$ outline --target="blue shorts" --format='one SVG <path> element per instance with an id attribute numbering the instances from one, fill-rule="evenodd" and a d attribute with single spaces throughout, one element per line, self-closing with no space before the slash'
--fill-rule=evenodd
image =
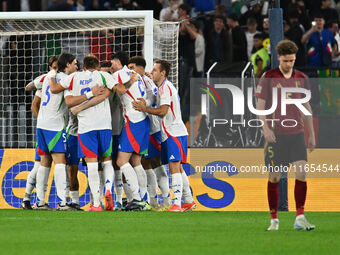
<path id="1" fill-rule="evenodd" d="M 37 128 L 37 140 L 38 146 L 37 150 L 39 155 L 46 155 L 52 153 L 50 152 L 65 153 L 66 151 L 66 134 L 65 130 L 57 131 L 44 130 L 44 129 Z"/>
<path id="2" fill-rule="evenodd" d="M 133 123 L 128 120 L 125 124 L 119 139 L 119 151 L 126 152 L 134 152 L 137 154 L 146 154 L 148 149 L 149 138 L 150 126 L 150 121 L 148 117 L 143 120 L 139 122 L 135 123 Z"/>
<path id="3" fill-rule="evenodd" d="M 144 158 L 148 159 L 160 156 L 161 152 L 161 131 L 160 131 L 148 136 L 149 137 L 149 142 L 148 149 L 148 153 L 144 155 Z"/>
<path id="4" fill-rule="evenodd" d="M 168 139 L 161 143 L 161 158 L 162 164 L 167 164 L 170 162 L 180 161 L 182 164 L 187 163 L 187 155 L 188 145 L 187 147 L 188 136 L 181 136 L 177 137 L 169 136 Z"/>
<path id="5" fill-rule="evenodd" d="M 40 155 L 38 153 L 38 145 L 36 141 L 35 155 L 35 159 L 34 157 L 35 161 L 40 161 L 41 159 Z"/>
<path id="6" fill-rule="evenodd" d="M 80 160 L 80 159 L 78 156 L 78 140 L 77 136 L 70 135 L 67 137 L 66 144 L 66 160 L 68 165 L 78 165 Z"/>
<path id="7" fill-rule="evenodd" d="M 81 134 L 78 134 L 78 157 L 81 158 L 85 157 L 90 158 L 95 158 L 106 157 L 111 156 L 112 148 L 112 131 L 111 129 L 108 129 L 104 130 L 96 130 Z"/>
<path id="8" fill-rule="evenodd" d="M 111 155 L 113 160 L 116 159 L 117 159 L 118 155 L 119 141 L 119 135 L 112 135 L 112 151 Z"/>

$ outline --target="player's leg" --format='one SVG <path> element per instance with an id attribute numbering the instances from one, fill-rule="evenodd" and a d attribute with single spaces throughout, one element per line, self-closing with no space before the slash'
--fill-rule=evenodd
<path id="1" fill-rule="evenodd" d="M 118 167 L 116 163 L 118 155 L 119 139 L 119 135 L 112 135 L 112 151 L 111 155 L 112 159 L 112 163 L 114 170 L 114 187 L 116 195 L 116 199 L 115 210 L 122 210 L 123 208 L 123 204 L 122 200 L 123 194 L 123 178 L 121 169 Z"/>
<path id="2" fill-rule="evenodd" d="M 55 164 L 54 177 L 56 186 L 57 194 L 58 197 L 60 201 L 58 204 L 58 209 L 61 210 L 68 210 L 72 209 L 70 208 L 65 204 L 67 203 L 66 196 L 67 183 L 66 162 L 65 153 L 59 152 L 52 152 L 51 154 L 54 162 Z"/>
<path id="3" fill-rule="evenodd" d="M 80 158 L 79 160 L 78 153 L 78 140 L 77 136 L 70 135 L 67 139 L 66 159 L 67 163 L 67 174 L 69 182 L 69 187 L 71 200 L 72 202 L 68 205 L 78 210 L 80 210 L 79 201 L 79 183 L 77 175 L 78 175 L 78 169 Z"/>
<path id="4" fill-rule="evenodd" d="M 147 201 L 148 200 L 147 187 L 147 176 L 145 171 L 141 163 L 141 161 L 142 155 L 137 154 L 133 153 L 130 162 L 133 167 L 137 177 L 139 188 L 140 196 L 143 201 Z"/>
<path id="5" fill-rule="evenodd" d="M 112 163 L 112 156 L 111 158 L 112 150 L 112 130 L 100 130 L 98 131 L 99 137 L 99 155 L 101 155 L 101 165 L 103 169 L 103 173 L 105 189 L 105 209 L 111 212 L 114 208 L 112 196 L 112 191 L 114 176 L 114 171 Z"/>
<path id="6" fill-rule="evenodd" d="M 32 192 L 34 188 L 36 185 L 36 177 L 38 169 L 40 166 L 40 157 L 38 154 L 37 149 L 37 145 L 36 143 L 35 156 L 35 160 L 33 168 L 28 175 L 27 179 L 25 192 L 25 196 L 21 205 L 21 208 L 30 210 L 32 209 L 30 201 Z"/>
<path id="7" fill-rule="evenodd" d="M 170 191 L 169 184 L 169 178 L 167 174 L 167 172 L 164 165 L 162 165 L 161 160 L 161 156 L 152 159 L 153 170 L 157 178 L 157 182 L 162 194 L 163 201 L 162 208 L 167 209 L 171 207 Z"/>
<path id="8" fill-rule="evenodd" d="M 37 172 L 36 179 L 37 203 L 36 201 L 35 208 L 33 209 L 38 209 L 47 210 L 52 209 L 46 204 L 45 203 L 45 195 L 47 188 L 47 184 L 49 176 L 51 165 L 52 159 L 49 153 L 48 144 L 46 141 L 46 137 L 45 135 L 46 131 L 41 129 L 37 128 L 37 144 L 38 142 L 37 149 L 38 153 L 41 158 L 40 165 Z"/>
<path id="9" fill-rule="evenodd" d="M 151 159 L 148 159 L 143 157 L 141 161 L 142 165 L 145 170 L 147 178 L 147 191 L 149 195 L 149 202 L 151 207 L 155 209 L 157 209 L 158 205 L 157 194 L 157 179 L 156 175 L 153 170 L 152 167 L 151 163 Z"/>
<path id="10" fill-rule="evenodd" d="M 267 195 L 269 207 L 270 211 L 271 221 L 270 225 L 267 230 L 278 230 L 279 226 L 278 214 L 279 194 L 279 183 L 281 176 L 281 171 L 274 171 L 274 167 L 277 165 L 277 159 L 279 151 L 278 150 L 278 143 L 270 143 L 265 145 L 265 162 L 267 169 L 269 173 L 268 177 L 267 190 Z"/>
<path id="11" fill-rule="evenodd" d="M 87 165 L 88 171 L 88 180 L 90 189 L 93 199 L 93 203 L 90 207 L 89 211 L 102 211 L 102 207 L 100 205 L 100 181 L 98 171 L 98 146 L 97 131 L 91 131 L 82 134 L 78 134 L 78 157 L 81 158 L 85 157 L 85 161 Z"/>
<path id="12" fill-rule="evenodd" d="M 302 133 L 291 136 L 292 142 L 290 155 L 292 160 L 292 168 L 295 172 L 295 178 L 296 176 L 294 193 L 296 206 L 296 219 L 294 224 L 294 228 L 298 230 L 311 230 L 315 229 L 315 226 L 309 223 L 306 219 L 304 213 L 304 209 L 306 198 L 307 191 L 306 172 L 307 156 L 307 152 L 303 133 Z"/>
<path id="13" fill-rule="evenodd" d="M 182 163 L 181 165 L 181 173 L 183 184 L 183 194 L 184 202 L 182 205 L 182 210 L 184 211 L 188 211 L 192 210 L 196 208 L 196 204 L 193 199 L 192 193 L 191 192 L 189 180 L 183 168 Z"/>

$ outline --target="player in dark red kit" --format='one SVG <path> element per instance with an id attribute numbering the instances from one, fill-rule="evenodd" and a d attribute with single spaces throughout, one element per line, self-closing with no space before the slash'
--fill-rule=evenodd
<path id="1" fill-rule="evenodd" d="M 295 185 L 296 219 L 294 225 L 294 229 L 312 230 L 316 227 L 310 224 L 306 219 L 304 215 L 304 208 L 307 190 L 306 177 L 307 152 L 304 137 L 304 125 L 306 125 L 309 134 L 308 147 L 310 151 L 313 151 L 315 144 L 315 137 L 314 133 L 311 107 L 308 102 L 301 104 L 310 114 L 304 113 L 294 104 L 288 104 L 286 107 L 286 115 L 281 114 L 281 96 L 282 88 L 303 88 L 309 90 L 309 83 L 306 75 L 298 71 L 293 69 L 298 49 L 294 42 L 287 40 L 283 40 L 277 46 L 277 50 L 279 63 L 279 67 L 268 71 L 263 75 L 260 81 L 255 95 L 258 99 L 257 110 L 266 110 L 272 108 L 273 94 L 274 88 L 277 88 L 277 107 L 273 114 L 269 115 L 259 115 L 259 119 L 264 123 L 263 128 L 264 136 L 266 141 L 265 150 L 265 163 L 269 170 L 268 191 L 268 199 L 271 216 L 271 224 L 268 230 L 278 230 L 279 226 L 279 221 L 277 216 L 279 197 L 279 190 L 278 185 L 281 175 L 281 171 L 275 171 L 284 167 L 288 167 L 291 162 L 296 178 Z M 306 95 L 302 93 L 286 93 L 286 99 L 302 99 Z M 269 119 L 275 119 L 275 121 L 269 121 Z"/>

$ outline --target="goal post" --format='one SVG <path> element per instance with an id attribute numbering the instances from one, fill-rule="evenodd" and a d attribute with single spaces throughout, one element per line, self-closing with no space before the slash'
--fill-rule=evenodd
<path id="1" fill-rule="evenodd" d="M 6 12 L 0 13 L 0 186 L 0 208 L 19 207 L 24 194 L 27 174 L 32 169 L 34 158 L 36 120 L 31 113 L 30 108 L 34 94 L 25 92 L 24 87 L 35 78 L 48 71 L 48 58 L 63 52 L 68 52 L 76 56 L 77 60 L 82 63 L 84 57 L 89 54 L 96 55 L 101 63 L 109 61 L 113 52 L 126 51 L 130 57 L 138 55 L 146 59 L 146 71 L 151 71 L 154 59 L 163 59 L 170 62 L 172 69 L 168 79 L 178 86 L 178 39 L 179 23 L 171 22 L 161 22 L 153 19 L 153 11 L 95 11 L 93 12 Z M 81 191 L 81 205 L 87 204 L 89 198 L 87 185 L 87 181 L 81 181 Z M 52 206 L 55 200 L 53 176 L 52 172 L 47 193 Z"/>

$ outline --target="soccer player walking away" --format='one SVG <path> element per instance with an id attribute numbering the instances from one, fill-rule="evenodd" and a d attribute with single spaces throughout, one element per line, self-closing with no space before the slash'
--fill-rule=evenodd
<path id="1" fill-rule="evenodd" d="M 78 158 L 85 158 L 88 169 L 88 176 L 89 184 L 93 199 L 93 204 L 90 208 L 90 211 L 102 211 L 100 204 L 100 181 L 98 171 L 98 158 L 100 158 L 105 180 L 105 201 L 105 210 L 113 210 L 112 189 L 114 174 L 111 157 L 112 148 L 111 129 L 111 117 L 109 103 L 107 98 L 111 92 L 103 86 L 105 86 L 110 89 L 113 87 L 113 79 L 111 75 L 107 73 L 101 73 L 96 69 L 99 69 L 99 61 L 95 56 L 89 55 L 84 58 L 84 71 L 76 73 L 60 81 L 58 88 L 68 89 L 69 93 L 65 97 L 66 104 L 70 107 L 78 105 L 86 101 L 94 96 L 93 88 L 97 88 L 98 83 L 103 90 L 99 91 L 106 91 L 104 100 L 100 103 L 84 111 L 77 115 L 78 121 Z"/>
<path id="2" fill-rule="evenodd" d="M 151 114 L 157 115 L 162 118 L 162 133 L 161 156 L 162 164 L 169 164 L 169 168 L 172 176 L 172 188 L 175 196 L 174 203 L 168 211 L 177 212 L 187 211 L 195 208 L 195 203 L 191 194 L 188 178 L 182 168 L 180 163 L 186 163 L 187 159 L 187 139 L 188 135 L 187 130 L 182 120 L 179 100 L 177 90 L 167 78 L 170 71 L 170 63 L 163 60 L 157 60 L 151 73 L 153 77 L 153 80 L 158 86 L 157 108 L 147 107 L 146 101 L 140 97 L 138 101 L 133 101 L 133 107 L 137 110 Z M 184 198 L 184 202 L 182 206 L 181 204 L 182 193 Z"/>
<path id="3" fill-rule="evenodd" d="M 169 209 L 171 205 L 168 176 L 167 175 L 165 167 L 161 163 L 160 155 L 161 149 L 161 121 L 159 116 L 150 114 L 149 116 L 150 120 L 150 130 L 148 150 L 147 154 L 144 155 L 142 159 L 142 164 L 147 176 L 147 190 L 149 195 L 150 205 L 152 209 Z M 146 99 L 148 106 L 155 107 L 157 106 L 157 98 L 158 88 L 150 78 L 145 75 L 145 70 L 146 62 L 144 58 L 139 56 L 136 56 L 129 59 L 128 68 L 138 73 L 144 82 L 146 89 L 147 99 Z M 163 198 L 163 203 L 161 208 L 159 208 L 157 196 L 157 184 L 158 182 Z"/>
<path id="4" fill-rule="evenodd" d="M 27 178 L 25 194 L 25 196 L 21 205 L 21 208 L 31 210 L 32 208 L 30 203 L 31 195 L 33 190 L 36 185 L 36 177 L 38 169 L 40 166 L 40 161 L 41 159 L 37 151 L 37 144 L 36 142 L 35 159 L 35 160 L 33 168 L 30 172 Z M 41 101 L 41 90 L 43 82 L 46 76 L 46 74 L 42 74 L 44 75 L 41 75 L 36 78 L 25 87 L 25 90 L 30 91 L 40 88 L 36 92 L 33 101 L 31 105 L 31 110 L 34 116 L 37 117 L 38 115 L 39 110 Z M 51 56 L 48 63 L 49 69 L 49 70 L 53 70 L 51 69 L 57 70 L 57 57 L 55 56 Z"/>
<path id="5" fill-rule="evenodd" d="M 269 170 L 268 191 L 268 199 L 271 217 L 271 223 L 268 230 L 278 230 L 279 226 L 279 222 L 277 213 L 278 209 L 279 195 L 278 185 L 281 175 L 279 171 L 272 170 L 275 166 L 281 168 L 288 167 L 290 162 L 294 170 L 296 179 L 295 184 L 296 219 L 293 227 L 298 230 L 312 230 L 316 227 L 310 224 L 306 219 L 304 215 L 304 211 L 307 189 L 305 168 L 307 161 L 307 157 L 306 146 L 304 138 L 304 125 L 306 125 L 309 134 L 308 145 L 310 152 L 315 148 L 315 139 L 311 107 L 308 102 L 301 104 L 308 110 L 309 114 L 301 112 L 293 103 L 286 106 L 286 116 L 281 113 L 281 88 L 303 88 L 309 90 L 309 84 L 306 75 L 294 69 L 294 64 L 298 49 L 294 42 L 287 40 L 283 40 L 277 46 L 277 50 L 279 63 L 279 67 L 268 71 L 262 77 L 256 91 L 255 95 L 258 99 L 257 110 L 263 110 L 271 108 L 273 100 L 273 89 L 277 88 L 277 93 L 278 107 L 272 115 L 267 117 L 267 119 L 275 119 L 279 120 L 273 126 L 267 120 L 265 115 L 259 115 L 259 119 L 264 123 L 263 128 L 264 136 L 266 141 L 265 152 L 265 157 L 266 165 Z M 302 93 L 287 93 L 286 96 L 291 99 L 299 99 L 303 98 Z M 281 122 L 288 119 L 297 125 L 284 126 Z"/>

